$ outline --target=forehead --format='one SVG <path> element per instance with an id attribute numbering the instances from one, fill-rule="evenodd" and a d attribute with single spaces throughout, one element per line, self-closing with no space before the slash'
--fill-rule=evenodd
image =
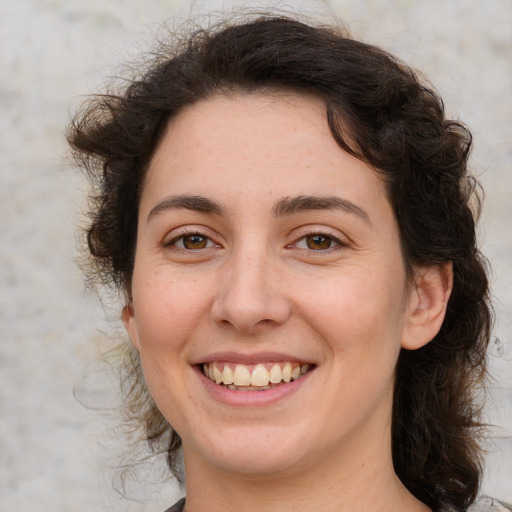
<path id="1" fill-rule="evenodd" d="M 150 164 L 143 196 L 149 191 L 153 195 L 168 193 L 181 194 L 222 195 L 228 200 L 261 201 L 263 197 L 277 199 L 284 196 L 309 195 L 352 195 L 354 199 L 386 198 L 385 186 L 378 174 L 366 164 L 343 151 L 334 140 L 328 125 L 324 101 L 316 97 L 278 91 L 262 93 L 216 95 L 186 108 L 170 122 Z"/>
<path id="2" fill-rule="evenodd" d="M 174 146 L 173 156 L 185 157 L 191 160 L 195 157 L 202 160 L 209 157 L 210 152 L 231 151 L 230 155 L 233 159 L 243 157 L 235 151 L 242 147 L 247 158 L 251 157 L 254 161 L 267 158 L 275 158 L 280 152 L 287 161 L 293 161 L 293 154 L 286 154 L 286 150 L 299 145 L 303 151 L 316 157 L 314 143 L 318 143 L 320 139 L 329 144 L 337 147 L 328 129 L 325 102 L 314 96 L 301 95 L 284 91 L 217 94 L 190 105 L 169 121 L 168 127 L 154 156 L 152 164 L 157 163 L 160 157 L 169 153 L 170 146 Z"/>

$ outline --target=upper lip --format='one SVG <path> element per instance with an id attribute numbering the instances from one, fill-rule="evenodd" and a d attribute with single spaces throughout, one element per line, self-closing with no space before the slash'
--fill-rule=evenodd
<path id="1" fill-rule="evenodd" d="M 247 365 L 268 362 L 290 362 L 307 363 L 312 364 L 312 361 L 306 358 L 294 356 L 294 355 L 275 352 L 262 352 L 247 354 L 236 352 L 215 352 L 192 360 L 190 364 L 195 365 L 217 361 L 233 362 Z"/>

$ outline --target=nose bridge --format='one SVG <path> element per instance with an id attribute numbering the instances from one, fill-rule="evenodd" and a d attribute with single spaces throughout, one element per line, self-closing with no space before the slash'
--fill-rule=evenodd
<path id="1" fill-rule="evenodd" d="M 282 293 L 278 280 L 279 270 L 278 259 L 269 250 L 266 244 L 253 240 L 238 245 L 226 260 L 224 270 L 221 277 L 222 281 L 212 309 L 214 320 L 223 324 L 228 324 L 240 331 L 251 332 L 260 328 L 264 325 L 283 323 L 289 317 L 289 306 L 286 298 Z"/>

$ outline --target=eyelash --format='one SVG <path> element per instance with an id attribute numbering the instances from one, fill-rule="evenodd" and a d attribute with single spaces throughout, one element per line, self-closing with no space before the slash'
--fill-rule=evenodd
<path id="1" fill-rule="evenodd" d="M 298 238 L 291 244 L 286 247 L 292 248 L 294 247 L 300 250 L 315 253 L 320 253 L 320 254 L 333 251 L 333 250 L 340 249 L 348 247 L 347 242 L 343 241 L 331 233 L 320 230 L 314 230 L 314 229 L 306 232 L 302 232 Z M 310 237 L 323 237 L 335 243 L 334 247 L 329 247 L 325 249 L 318 249 L 304 248 L 298 247 L 299 242 L 305 240 Z"/>
<path id="2" fill-rule="evenodd" d="M 163 243 L 163 246 L 166 248 L 174 246 L 178 250 L 190 252 L 195 252 L 212 247 L 211 243 L 212 245 L 218 245 L 209 236 L 202 232 L 198 230 L 194 230 L 190 229 L 190 230 L 181 233 L 170 240 Z M 203 248 L 193 249 L 189 249 L 185 247 L 180 247 L 176 244 L 181 240 L 182 241 L 188 237 L 193 237 L 191 236 L 196 236 L 205 239 L 207 244 L 210 244 Z"/>
<path id="3" fill-rule="evenodd" d="M 299 237 L 297 237 L 295 241 L 285 247 L 288 248 L 296 248 L 300 250 L 315 253 L 323 253 L 330 252 L 339 248 L 345 248 L 349 245 L 337 237 L 330 233 L 319 230 L 313 230 L 301 233 Z M 211 249 L 212 245 L 217 245 L 211 238 L 203 232 L 191 229 L 191 230 L 173 237 L 170 241 L 162 243 L 165 248 L 173 246 L 180 251 L 193 252 L 198 252 L 207 249 Z M 314 249 L 310 247 L 299 247 L 298 244 L 303 241 L 307 241 L 308 237 L 322 237 L 335 244 L 324 249 Z M 205 247 L 193 248 L 181 247 L 177 245 L 180 240 L 183 244 L 185 238 L 195 236 L 205 239 L 207 245 Z"/>

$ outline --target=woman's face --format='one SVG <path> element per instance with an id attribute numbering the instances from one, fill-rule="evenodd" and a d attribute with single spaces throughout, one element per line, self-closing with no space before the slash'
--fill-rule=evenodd
<path id="1" fill-rule="evenodd" d="M 189 107 L 171 122 L 153 158 L 141 198 L 131 304 L 122 313 L 127 330 L 140 355 L 147 384 L 160 411 L 182 437 L 186 462 L 239 473 L 261 474 L 290 472 L 353 457 L 361 462 L 369 455 L 388 446 L 395 364 L 407 331 L 414 291 L 407 284 L 400 248 L 398 227 L 381 178 L 369 166 L 341 150 L 330 135 L 323 101 L 293 94 L 218 95 Z"/>

